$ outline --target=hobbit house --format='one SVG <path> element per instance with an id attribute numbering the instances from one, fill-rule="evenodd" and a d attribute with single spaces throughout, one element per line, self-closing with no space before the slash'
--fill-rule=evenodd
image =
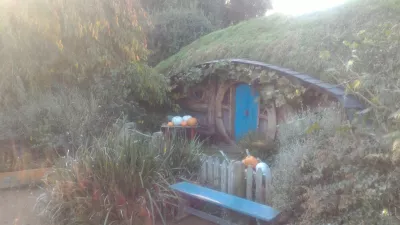
<path id="1" fill-rule="evenodd" d="M 351 116 L 353 112 L 363 109 L 363 105 L 353 96 L 346 94 L 343 88 L 323 82 L 308 75 L 299 73 L 291 70 L 259 62 L 240 59 L 226 59 L 213 61 L 201 64 L 178 74 L 171 75 L 171 80 L 174 85 L 174 97 L 180 107 L 198 118 L 200 127 L 199 132 L 210 136 L 219 137 L 226 142 L 232 144 L 241 139 L 250 132 L 254 131 L 264 134 L 267 141 L 275 139 L 278 124 L 284 121 L 288 115 L 305 108 L 313 108 L 317 106 L 328 106 L 334 102 L 340 102 L 347 116 Z"/>

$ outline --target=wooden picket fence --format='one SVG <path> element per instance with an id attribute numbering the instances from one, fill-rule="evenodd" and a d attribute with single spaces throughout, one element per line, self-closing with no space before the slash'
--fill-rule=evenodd
<path id="1" fill-rule="evenodd" d="M 201 173 L 200 180 L 201 184 L 217 190 L 223 192 L 245 198 L 249 200 L 268 205 L 270 185 L 271 181 L 264 175 L 261 170 L 255 171 L 251 168 L 246 169 L 242 162 L 238 161 L 231 161 L 221 160 L 217 157 L 208 156 L 204 160 L 201 169 Z"/>

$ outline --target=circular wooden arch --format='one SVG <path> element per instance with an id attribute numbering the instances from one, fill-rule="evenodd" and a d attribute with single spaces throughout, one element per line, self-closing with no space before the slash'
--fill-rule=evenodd
<path id="1" fill-rule="evenodd" d="M 357 111 L 364 109 L 364 105 L 353 96 L 345 93 L 344 88 L 337 85 L 332 85 L 324 82 L 309 75 L 300 73 L 284 68 L 260 62 L 241 59 L 222 59 L 220 60 L 215 60 L 200 64 L 194 67 L 202 68 L 205 66 L 225 62 L 248 65 L 275 71 L 277 75 L 285 77 L 294 82 L 297 82 L 304 86 L 311 88 L 332 97 L 342 104 L 346 112 L 349 111 L 354 112 L 354 108 Z M 215 116 L 216 131 L 221 135 L 226 142 L 233 144 L 235 143 L 229 136 L 227 133 L 226 128 L 223 122 L 222 113 L 223 108 L 222 103 L 225 94 L 228 89 L 241 81 L 228 81 L 218 86 L 215 101 L 215 112 L 212 112 Z M 274 102 L 265 108 L 267 115 L 265 119 L 267 120 L 267 127 L 266 138 L 272 140 L 276 138 L 278 119 L 278 114 L 287 114 L 279 109 L 278 111 Z M 348 119 L 351 119 L 353 114 L 346 113 Z"/>

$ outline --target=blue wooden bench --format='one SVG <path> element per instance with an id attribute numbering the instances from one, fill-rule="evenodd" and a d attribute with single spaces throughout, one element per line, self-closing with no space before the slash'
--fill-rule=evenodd
<path id="1" fill-rule="evenodd" d="M 266 205 L 263 205 L 249 200 L 224 193 L 190 183 L 186 182 L 182 182 L 169 186 L 175 191 L 203 201 L 211 203 L 216 205 L 242 214 L 256 219 L 258 221 L 273 222 L 278 216 L 280 212 Z M 230 225 L 234 224 L 219 217 L 211 215 L 202 211 L 190 207 L 185 204 L 182 200 L 178 208 L 178 217 L 182 218 L 184 214 L 189 214 L 194 215 L 217 224 L 226 225 Z"/>

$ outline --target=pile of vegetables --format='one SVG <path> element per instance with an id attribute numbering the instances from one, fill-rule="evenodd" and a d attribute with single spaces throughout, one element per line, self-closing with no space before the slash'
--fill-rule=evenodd
<path id="1" fill-rule="evenodd" d="M 173 117 L 171 121 L 167 123 L 169 127 L 176 126 L 196 126 L 198 123 L 197 119 L 189 115 L 186 115 L 182 117 L 178 116 Z"/>

